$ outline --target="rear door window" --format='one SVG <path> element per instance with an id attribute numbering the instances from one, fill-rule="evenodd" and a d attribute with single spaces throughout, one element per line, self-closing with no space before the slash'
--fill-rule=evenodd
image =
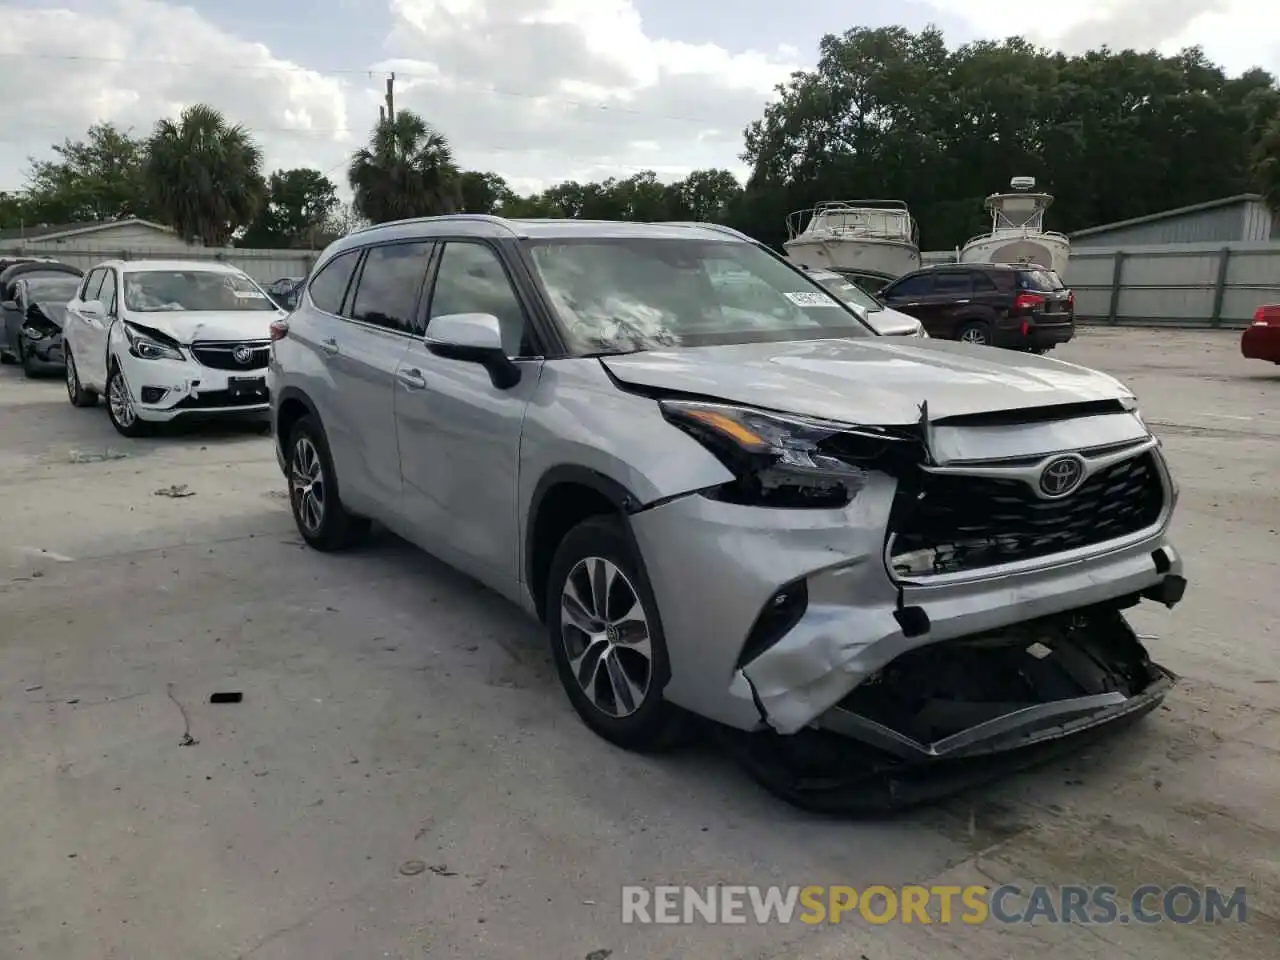
<path id="1" fill-rule="evenodd" d="M 81 296 L 81 300 L 87 303 L 98 299 L 98 293 L 103 283 L 106 273 L 105 268 L 99 268 L 90 272 L 85 282 Z"/>
<path id="2" fill-rule="evenodd" d="M 351 319 L 405 333 L 413 332 L 413 317 L 431 253 L 434 247 L 434 240 L 380 245 L 370 248 L 358 280 L 350 313 Z"/>

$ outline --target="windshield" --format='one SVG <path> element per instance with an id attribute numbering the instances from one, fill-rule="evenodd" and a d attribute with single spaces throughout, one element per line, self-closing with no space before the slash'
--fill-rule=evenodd
<path id="1" fill-rule="evenodd" d="M 81 278 L 68 275 L 64 276 L 33 279 L 28 279 L 26 283 L 28 302 L 52 301 L 65 303 L 75 296 L 81 283 Z"/>
<path id="2" fill-rule="evenodd" d="M 837 297 L 842 300 L 860 307 L 869 312 L 878 312 L 884 309 L 882 304 L 851 281 L 842 276 L 832 273 L 812 273 L 811 277 Z"/>
<path id="3" fill-rule="evenodd" d="M 875 336 L 858 317 L 808 278 L 752 244 L 736 241 L 668 239 L 592 239 L 531 242 L 531 258 L 554 306 L 572 350 L 578 354 L 622 353 L 661 348 Z"/>
<path id="4" fill-rule="evenodd" d="M 128 310 L 134 312 L 214 311 L 272 311 L 278 308 L 253 281 L 243 274 L 195 270 L 155 270 L 124 273 L 124 301 Z"/>

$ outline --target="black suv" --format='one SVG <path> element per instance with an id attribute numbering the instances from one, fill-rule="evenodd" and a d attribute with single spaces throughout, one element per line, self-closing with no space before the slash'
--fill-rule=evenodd
<path id="1" fill-rule="evenodd" d="M 889 307 L 920 319 L 930 337 L 1027 350 L 1042 353 L 1070 340 L 1074 332 L 1074 296 L 1054 271 L 1036 265 L 978 263 L 932 265 L 905 275 L 886 286 L 877 296 Z"/>

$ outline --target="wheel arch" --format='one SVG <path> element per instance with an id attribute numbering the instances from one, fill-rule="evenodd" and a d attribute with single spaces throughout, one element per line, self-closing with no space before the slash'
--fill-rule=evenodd
<path id="1" fill-rule="evenodd" d="M 523 570 L 525 582 L 539 619 L 545 619 L 547 579 L 556 550 L 566 534 L 577 525 L 592 516 L 611 515 L 624 519 L 644 506 L 625 485 L 603 473 L 584 466 L 566 464 L 548 468 L 540 478 L 531 497 L 524 530 Z"/>
<path id="2" fill-rule="evenodd" d="M 294 425 L 304 416 L 311 416 L 319 429 L 324 432 L 323 423 L 315 404 L 304 391 L 294 386 L 286 386 L 280 390 L 278 398 L 273 398 L 275 435 L 277 447 L 283 455 L 285 451 L 284 446 Z"/>

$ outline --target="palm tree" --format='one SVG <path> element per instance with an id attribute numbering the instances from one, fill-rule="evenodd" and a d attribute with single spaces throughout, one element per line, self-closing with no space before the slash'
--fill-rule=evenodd
<path id="1" fill-rule="evenodd" d="M 265 184 L 261 171 L 263 157 L 261 149 L 242 125 L 231 125 L 217 109 L 202 103 L 184 109 L 177 122 L 169 119 L 159 121 L 149 142 L 145 170 L 158 212 L 187 241 L 201 240 L 206 246 L 226 246 L 235 230 L 251 222 L 264 198 Z"/>
<path id="2" fill-rule="evenodd" d="M 357 213 L 375 223 L 456 212 L 461 206 L 461 175 L 445 136 L 412 111 L 400 110 L 392 118 L 380 120 L 373 131 L 368 144 L 353 156 L 348 173 L 348 180 L 354 192 L 354 206 Z"/>

